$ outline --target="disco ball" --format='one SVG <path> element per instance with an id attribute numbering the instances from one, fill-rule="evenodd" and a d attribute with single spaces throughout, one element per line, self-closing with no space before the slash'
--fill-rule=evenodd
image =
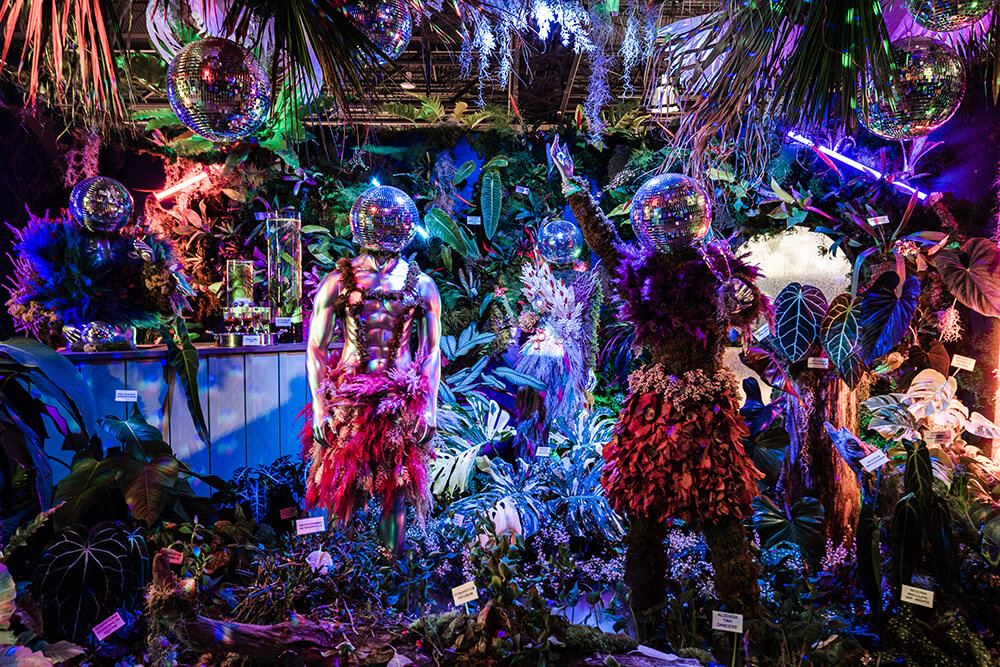
<path id="1" fill-rule="evenodd" d="M 712 217 L 712 202 L 704 190 L 696 181 L 679 174 L 661 174 L 645 182 L 636 193 L 631 206 L 631 221 L 636 234 L 644 246 L 663 252 L 669 251 L 672 246 L 703 238 L 709 230 Z"/>
<path id="2" fill-rule="evenodd" d="M 399 252 L 412 240 L 419 218 L 417 207 L 409 195 L 397 188 L 390 186 L 374 186 L 364 191 L 353 204 L 349 214 L 351 229 L 355 243 L 366 249 L 394 252 Z"/>
<path id="3" fill-rule="evenodd" d="M 170 105 L 183 124 L 197 134 L 212 141 L 225 142 L 237 141 L 253 133 L 264 121 L 269 111 L 270 87 L 265 71 L 245 48 L 227 39 L 212 37 L 193 42 L 182 49 L 170 64 L 167 75 L 167 91 Z"/>
<path id="4" fill-rule="evenodd" d="M 383 51 L 390 62 L 399 57 L 407 47 L 412 35 L 412 20 L 409 8 L 404 0 L 355 0 L 344 6 L 344 10 L 372 42 Z M 378 57 L 377 64 L 386 64 L 386 58 Z"/>
<path id="5" fill-rule="evenodd" d="M 897 76 L 890 80 L 886 86 L 878 86 L 873 75 L 869 73 L 867 86 L 859 89 L 859 109 L 861 113 L 861 121 L 870 132 L 885 139 L 895 140 L 914 139 L 928 135 L 949 120 L 962 102 L 966 84 L 963 64 L 958 55 L 947 46 L 928 37 L 919 36 L 905 38 L 891 44 L 893 57 L 897 67 Z"/>
<path id="6" fill-rule="evenodd" d="M 71 193 L 69 203 L 69 210 L 72 217 L 87 229 L 97 232 L 114 232 L 130 222 L 133 211 L 133 198 L 126 188 L 116 180 L 101 176 L 95 176 L 83 180 L 76 184 Z"/>
<path id="7" fill-rule="evenodd" d="M 121 335 L 118 329 L 110 324 L 100 321 L 94 321 L 83 325 L 80 338 L 85 343 L 96 345 L 105 345 L 113 343 L 121 339 Z"/>
<path id="8" fill-rule="evenodd" d="M 996 0 L 905 0 L 905 6 L 918 25 L 930 31 L 943 32 L 949 32 L 963 29 L 981 20 L 996 4 Z"/>
<path id="9" fill-rule="evenodd" d="M 537 246 L 539 253 L 544 260 L 554 265 L 563 265 L 571 263 L 580 256 L 583 246 L 583 239 L 581 229 L 572 222 L 564 220 L 553 220 L 544 224 L 539 231 Z"/>

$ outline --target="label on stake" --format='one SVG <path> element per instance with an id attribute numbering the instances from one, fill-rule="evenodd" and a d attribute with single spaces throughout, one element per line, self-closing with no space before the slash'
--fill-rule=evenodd
<path id="1" fill-rule="evenodd" d="M 322 532 L 326 531 L 325 517 L 321 516 L 316 517 L 312 517 L 296 520 L 296 531 L 299 536 Z"/>
<path id="2" fill-rule="evenodd" d="M 766 338 L 770 335 L 769 323 L 765 323 L 754 331 L 753 336 L 755 340 L 762 340 Z"/>
<path id="3" fill-rule="evenodd" d="M 549 457 L 551 454 L 551 448 L 546 446 L 536 448 L 536 457 Z"/>
<path id="4" fill-rule="evenodd" d="M 244 335 L 242 341 L 244 346 L 262 346 L 261 336 L 259 335 Z"/>
<path id="5" fill-rule="evenodd" d="M 738 633 L 743 633 L 743 615 L 734 613 L 721 612 L 717 611 L 712 611 L 712 629 L 717 630 Z"/>
<path id="6" fill-rule="evenodd" d="M 928 590 L 906 585 L 902 585 L 901 592 L 901 601 L 929 608 L 933 607 L 934 592 Z"/>
<path id="7" fill-rule="evenodd" d="M 868 223 L 873 226 L 879 226 L 889 224 L 890 220 L 888 216 L 882 215 L 868 218 Z"/>
<path id="8" fill-rule="evenodd" d="M 138 394 L 137 390 L 127 390 L 117 389 L 115 392 L 115 402 L 136 402 L 138 399 Z"/>
<path id="9" fill-rule="evenodd" d="M 463 514 L 456 513 L 453 517 L 453 522 L 456 527 L 462 527 L 464 524 L 465 518 Z"/>
<path id="10" fill-rule="evenodd" d="M 809 357 L 807 361 L 807 367 L 810 369 L 830 369 L 830 359 L 826 357 Z"/>
<path id="11" fill-rule="evenodd" d="M 274 322 L 277 328 L 289 328 L 292 326 L 291 317 L 276 317 Z"/>
<path id="12" fill-rule="evenodd" d="M 169 548 L 166 552 L 167 559 L 170 564 L 181 564 L 183 561 L 183 553 Z"/>
<path id="13" fill-rule="evenodd" d="M 530 194 L 530 192 L 528 188 L 518 185 L 520 186 L 515 186 L 515 191 L 517 194 L 524 195 L 526 196 Z"/>
<path id="14" fill-rule="evenodd" d="M 885 465 L 890 460 L 882 449 L 879 449 L 859 460 L 865 471 L 872 472 Z"/>
<path id="15" fill-rule="evenodd" d="M 478 592 L 474 581 L 470 581 L 452 588 L 452 593 L 454 604 L 459 606 L 478 599 Z"/>
<path id="16" fill-rule="evenodd" d="M 294 518 L 298 515 L 299 509 L 298 507 L 287 507 L 280 510 L 279 515 L 281 519 L 285 520 Z"/>
<path id="17" fill-rule="evenodd" d="M 119 629 L 125 626 L 125 622 L 117 611 L 116 613 L 104 620 L 93 628 L 93 632 L 98 641 L 102 641 Z"/>
<path id="18" fill-rule="evenodd" d="M 482 224 L 480 216 L 467 216 L 466 221 L 467 225 L 472 226 L 478 226 Z"/>
<path id="19" fill-rule="evenodd" d="M 924 435 L 925 443 L 929 445 L 944 445 L 949 443 L 953 437 L 949 430 L 936 429 L 936 430 L 927 431 Z"/>
<path id="20" fill-rule="evenodd" d="M 961 355 L 953 355 L 951 362 L 951 366 L 966 371 L 972 371 L 976 364 L 976 360 L 972 358 Z"/>

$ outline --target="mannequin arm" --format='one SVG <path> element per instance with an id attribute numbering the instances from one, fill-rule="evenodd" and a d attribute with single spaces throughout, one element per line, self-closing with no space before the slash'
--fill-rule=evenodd
<path id="1" fill-rule="evenodd" d="M 419 357 L 423 359 L 421 373 L 427 382 L 428 393 L 426 410 L 424 416 L 427 432 L 424 439 L 431 438 L 436 429 L 438 393 L 441 371 L 441 354 L 439 345 L 441 333 L 441 306 L 439 294 L 433 279 L 426 275 L 421 275 L 418 286 L 424 308 L 424 315 L 418 327 Z"/>

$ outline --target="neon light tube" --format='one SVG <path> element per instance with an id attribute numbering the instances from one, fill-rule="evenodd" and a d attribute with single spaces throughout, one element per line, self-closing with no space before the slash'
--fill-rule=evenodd
<path id="1" fill-rule="evenodd" d="M 832 149 L 817 145 L 806 137 L 793 131 L 788 131 L 787 136 L 794 141 L 805 146 L 811 147 L 827 156 L 868 175 L 877 180 L 882 180 L 884 176 L 882 172 L 845 156 Z M 919 201 L 927 200 L 928 194 L 922 192 L 905 182 L 893 180 L 890 184 L 898 189 L 911 195 L 916 194 Z"/>
<path id="2" fill-rule="evenodd" d="M 178 192 L 199 182 L 209 177 L 209 174 L 204 170 L 197 174 L 179 182 L 170 187 L 155 193 L 154 196 L 158 202 L 171 197 Z"/>

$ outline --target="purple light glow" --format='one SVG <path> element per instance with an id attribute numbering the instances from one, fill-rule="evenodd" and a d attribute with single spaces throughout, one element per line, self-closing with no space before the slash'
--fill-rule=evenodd
<path id="1" fill-rule="evenodd" d="M 832 149 L 820 146 L 797 132 L 789 131 L 787 137 L 798 143 L 810 147 L 835 160 L 860 171 L 877 180 L 881 180 L 885 177 L 882 172 L 847 157 Z M 916 194 L 919 201 L 925 201 L 929 195 L 906 183 L 898 180 L 894 180 L 889 183 L 898 189 L 911 195 Z"/>

